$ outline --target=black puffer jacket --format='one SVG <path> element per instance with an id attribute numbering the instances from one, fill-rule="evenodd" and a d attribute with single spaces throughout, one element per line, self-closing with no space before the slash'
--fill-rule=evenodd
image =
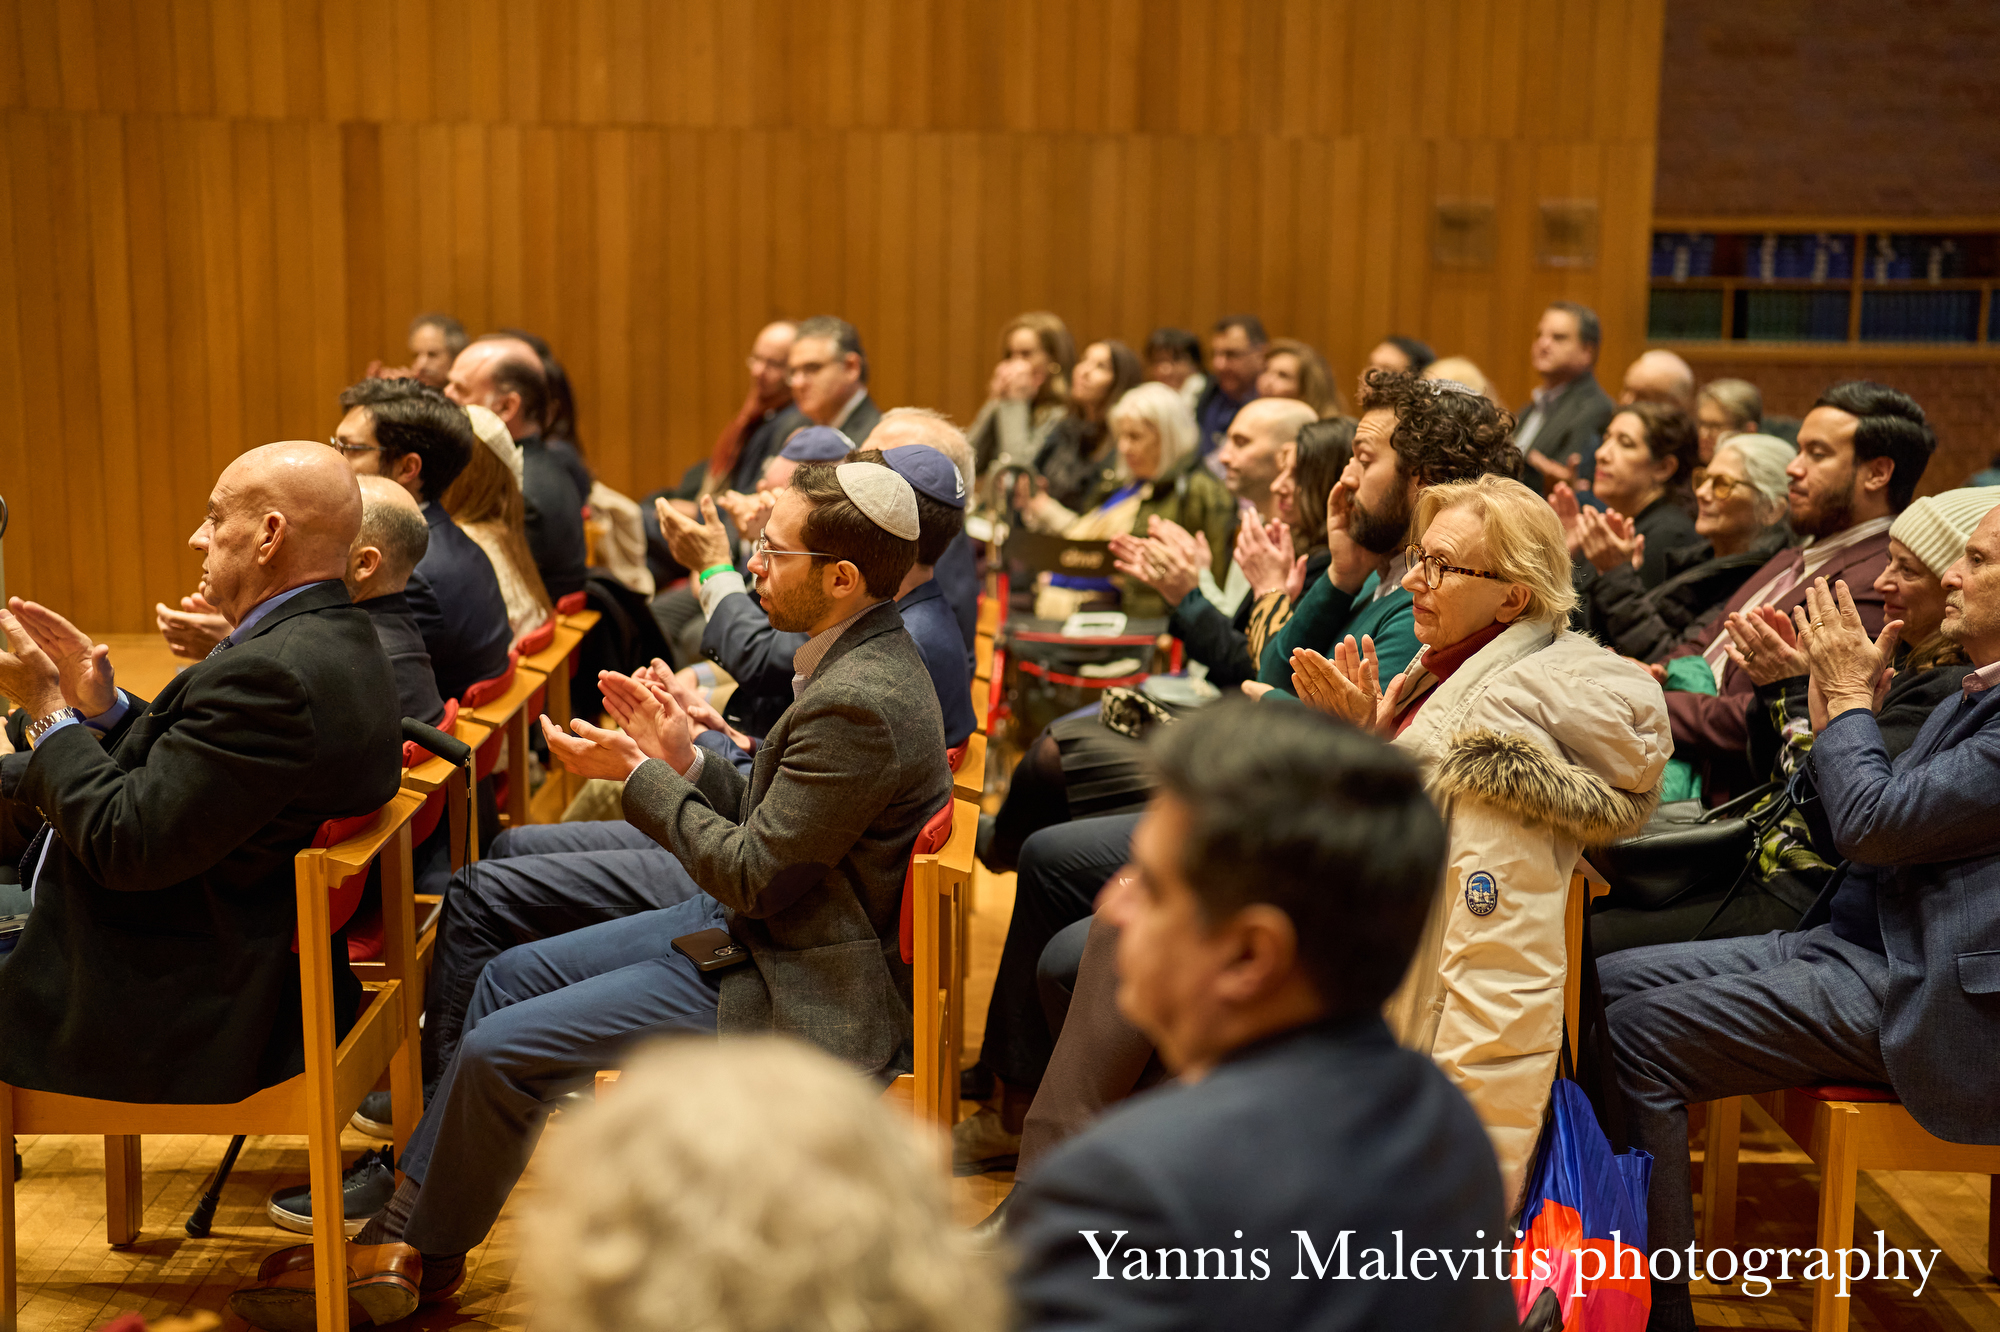
<path id="1" fill-rule="evenodd" d="M 1666 579 L 1649 591 L 1643 585 L 1639 572 L 1625 564 L 1593 580 L 1586 603 L 1588 628 L 1619 653 L 1642 660 L 1654 660 L 1718 616 L 1743 583 L 1789 541 L 1789 530 L 1781 523 L 1762 531 L 1749 549 L 1735 556 L 1713 557 L 1709 545 L 1704 542 L 1668 553 Z"/>

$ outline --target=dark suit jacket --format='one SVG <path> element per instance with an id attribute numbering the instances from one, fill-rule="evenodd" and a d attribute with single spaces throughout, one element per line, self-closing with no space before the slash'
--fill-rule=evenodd
<path id="1" fill-rule="evenodd" d="M 864 388 L 864 394 L 846 420 L 837 427 L 857 448 L 865 447 L 865 440 L 882 418 L 883 412 Z"/>
<path id="2" fill-rule="evenodd" d="M 753 964 L 722 972 L 718 1014 L 719 1032 L 778 1031 L 802 1037 L 873 1075 L 890 1068 L 910 1041 L 909 970 L 900 963 L 898 929 L 904 878 L 917 834 L 952 795 L 941 718 L 929 676 L 892 603 L 873 606 L 847 627 L 756 753 L 750 779 L 711 756 L 691 784 L 663 762 L 649 759 L 626 782 L 622 808 L 632 823 L 674 853 L 699 887 L 730 910 L 730 932 L 751 951 Z"/>
<path id="3" fill-rule="evenodd" d="M 1586 480 L 1594 477 L 1595 453 L 1617 408 L 1592 375 L 1587 373 L 1567 386 L 1551 407 L 1544 422 L 1531 443 L 1529 450 L 1564 464 L 1572 454 L 1580 455 L 1576 476 Z M 1524 464 L 1522 480 L 1540 492 L 1546 489 L 1541 472 Z M 1524 422 L 1536 408 L 1524 408 L 1520 421 Z"/>
<path id="4" fill-rule="evenodd" d="M 733 594 L 722 599 L 703 630 L 702 651 L 738 682 L 724 709 L 725 719 L 748 735 L 763 737 L 792 702 L 793 659 L 809 635 L 775 630 L 759 601 L 747 594 Z M 896 603 L 926 665 L 937 692 L 949 747 L 964 743 L 974 726 L 969 697 L 971 672 L 959 640 L 956 623 L 936 578 Z M 938 632 L 940 625 L 950 629 L 948 634 Z"/>
<path id="5" fill-rule="evenodd" d="M 1257 598 L 1246 593 L 1233 614 L 1225 616 L 1198 588 L 1182 599 L 1170 612 L 1168 632 L 1183 641 L 1189 658 L 1206 666 L 1208 681 L 1226 691 L 1257 677 L 1257 663 L 1251 658 L 1247 628 Z"/>
<path id="6" fill-rule="evenodd" d="M 952 749 L 966 742 L 976 725 L 970 702 L 971 673 L 967 668 L 955 617 L 935 576 L 897 600 L 896 607 L 922 658 L 940 704 L 946 745 Z"/>
<path id="7" fill-rule="evenodd" d="M 970 537 L 961 531 L 945 549 L 934 569 L 934 575 L 950 607 L 964 642 L 969 671 L 972 667 L 977 634 L 978 598 L 980 594 L 980 578 L 974 545 Z"/>
<path id="8" fill-rule="evenodd" d="M 358 604 L 368 614 L 394 674 L 399 717 L 410 717 L 434 725 L 443 719 L 444 707 L 426 647 L 404 592 L 375 597 Z"/>
<path id="9" fill-rule="evenodd" d="M 1874 718 L 1858 711 L 1837 716 L 1815 740 L 1810 766 L 1837 848 L 1851 862 L 1800 924 L 1805 929 L 1832 919 L 1836 930 L 1851 937 L 1854 915 L 1872 909 L 1889 972 L 1879 1033 L 1885 1064 L 1897 1094 L 1925 1130 L 1953 1142 L 2000 1144 L 2000 994 L 2000 821 L 1992 816 L 1993 795 L 2000 790 L 2000 689 L 1939 704 L 1904 754 L 1891 761 Z"/>
<path id="10" fill-rule="evenodd" d="M 105 1099 L 193 1103 L 232 1103 L 302 1070 L 293 860 L 326 820 L 369 813 L 391 798 L 400 780 L 400 736 L 391 670 L 367 614 L 350 605 L 341 583 L 331 581 L 301 592 L 258 623 L 244 641 L 184 670 L 149 705 L 138 700 L 101 744 L 86 727 L 65 727 L 32 752 L 0 760 L 0 796 L 38 808 L 54 829 L 27 930 L 0 972 L 0 1082 Z M 350 1021 L 355 987 L 336 939 L 336 976 L 345 980 Z"/>
<path id="11" fill-rule="evenodd" d="M 1236 1052 L 1196 1085 L 1169 1084 L 1134 1098 L 1053 1152 L 1016 1191 L 1008 1231 L 1022 1257 L 1013 1282 L 1023 1328 L 1244 1330 L 1430 1328 L 1484 1332 L 1517 1326 L 1511 1285 L 1502 1280 L 1454 1279 L 1434 1258 L 1420 1280 L 1361 1280 L 1375 1248 L 1393 1277 L 1400 1231 L 1403 1254 L 1440 1248 L 1468 1267 L 1481 1247 L 1489 1279 L 1496 1239 L 1512 1244 L 1503 1222 L 1500 1180 L 1490 1145 L 1471 1107 L 1428 1057 L 1397 1047 L 1379 1016 L 1302 1027 Z M 1186 1250 L 1187 1273 L 1209 1279 L 1181 1280 L 1177 1250 Z M 1314 1249 L 1308 1258 L 1296 1231 L 1307 1231 Z M 1338 1249 L 1347 1231 L 1345 1273 Z"/>
<path id="12" fill-rule="evenodd" d="M 552 600 L 583 589 L 586 578 L 587 549 L 584 535 L 582 511 L 586 496 L 579 494 L 569 471 L 539 437 L 531 436 L 519 440 L 523 450 L 523 483 L 525 531 L 530 550 Z"/>
<path id="13" fill-rule="evenodd" d="M 1790 530 L 1781 523 L 1764 530 L 1749 549 L 1735 556 L 1715 557 L 1706 540 L 1667 552 L 1664 581 L 1649 590 L 1637 570 L 1623 564 L 1591 581 L 1582 627 L 1622 654 L 1646 661 L 1674 648 L 1682 637 L 1705 630 L 1724 610 L 1727 602 L 1759 568 L 1788 544 Z"/>
<path id="14" fill-rule="evenodd" d="M 505 672 L 512 635 L 503 594 L 490 559 L 437 502 L 428 500 L 422 506 L 429 529 L 429 546 L 412 575 L 404 594 L 429 652 L 439 694 L 449 698 L 461 697 L 471 685 Z"/>
<path id="15" fill-rule="evenodd" d="M 1666 694 L 1677 757 L 1706 767 L 1705 796 L 1714 804 L 1763 780 L 1750 772 L 1745 755 L 1748 732 L 1748 711 L 1755 701 L 1756 687 L 1749 677 L 1726 662 L 1714 697 L 1676 690 Z M 1884 622 L 1883 595 L 1871 587 L 1888 562 L 1888 537 L 1885 531 L 1838 552 L 1813 577 L 1825 577 L 1829 585 L 1845 579 L 1862 620 L 1871 635 L 1879 633 Z M 1797 548 L 1782 550 L 1741 584 L 1723 613 L 1666 654 L 1666 659 L 1705 652 L 1724 627 L 1727 613 L 1738 610 L 1788 562 L 1800 557 Z M 1800 580 L 1779 604 L 1786 610 L 1803 603 L 1812 580 Z"/>

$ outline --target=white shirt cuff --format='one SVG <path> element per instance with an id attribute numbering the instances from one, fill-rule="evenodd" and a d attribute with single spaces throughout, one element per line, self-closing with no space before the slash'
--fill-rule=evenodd
<path id="1" fill-rule="evenodd" d="M 693 746 L 694 755 L 686 770 L 680 774 L 684 779 L 692 783 L 697 781 L 705 763 L 706 751 L 702 746 Z"/>

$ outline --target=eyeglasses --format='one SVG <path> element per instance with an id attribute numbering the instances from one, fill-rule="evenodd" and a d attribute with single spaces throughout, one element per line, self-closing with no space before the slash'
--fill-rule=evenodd
<path id="1" fill-rule="evenodd" d="M 789 373 L 788 361 L 762 357 L 753 354 L 747 358 L 746 364 L 751 373 L 766 372 L 781 374 Z"/>
<path id="2" fill-rule="evenodd" d="M 364 445 L 350 444 L 342 441 L 337 437 L 332 437 L 327 442 L 329 446 L 346 457 L 350 457 L 356 454 L 381 451 L 381 445 Z"/>
<path id="3" fill-rule="evenodd" d="M 1750 483 L 1746 480 L 1738 480 L 1709 472 L 1704 474 L 1696 487 L 1697 493 L 1704 489 L 1710 490 L 1718 501 L 1727 501 L 1737 490 L 1747 487 Z"/>
<path id="4" fill-rule="evenodd" d="M 809 379 L 816 376 L 827 368 L 833 362 L 810 362 L 788 367 L 788 379 Z"/>
<path id="5" fill-rule="evenodd" d="M 1421 546 L 1413 544 L 1406 548 L 1405 554 L 1410 566 L 1423 569 L 1426 586 L 1434 590 L 1439 587 L 1444 573 L 1452 573 L 1504 582 L 1511 581 L 1494 572 L 1448 565 L 1441 557 L 1429 555 Z"/>
<path id="6" fill-rule="evenodd" d="M 761 557 L 788 555 L 805 556 L 816 559 L 826 559 L 837 558 L 829 554 L 820 552 L 779 550 L 769 547 L 765 538 L 759 537 L 752 546 L 749 560 L 753 561 Z"/>

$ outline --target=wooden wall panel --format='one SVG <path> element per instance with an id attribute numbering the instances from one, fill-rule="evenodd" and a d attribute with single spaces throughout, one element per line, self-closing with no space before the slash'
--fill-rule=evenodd
<path id="1" fill-rule="evenodd" d="M 477 329 L 519 325 L 549 337 L 576 380 L 586 452 L 609 483 L 634 494 L 679 476 L 741 404 L 748 338 L 768 318 L 840 312 L 862 328 L 879 400 L 976 412 L 1006 318 L 1042 306 L 1062 313 L 1081 340 L 1115 335 L 1136 345 L 1159 323 L 1199 329 L 1238 309 L 1320 347 L 1345 382 L 1383 333 L 1411 332 L 1481 362 L 1511 400 L 1526 396 L 1526 346 L 1538 303 L 1560 295 L 1593 302 L 1605 317 L 1607 363 L 1621 366 L 1641 342 L 1663 0 L 1114 0 L 982 6 L 927 0 L 0 0 L 0 490 L 14 506 L 7 582 L 108 631 L 148 628 L 151 605 L 190 588 L 199 562 L 185 546 L 217 470 L 248 445 L 331 433 L 339 389 L 376 357 L 400 362 L 408 317 L 443 308 Z M 1489 199 L 1497 211 L 1497 262 L 1478 272 L 1434 267 L 1430 215 L 1438 199 Z M 1599 262 L 1587 271 L 1536 268 L 1533 231 L 1539 199 L 1598 200 Z"/>

